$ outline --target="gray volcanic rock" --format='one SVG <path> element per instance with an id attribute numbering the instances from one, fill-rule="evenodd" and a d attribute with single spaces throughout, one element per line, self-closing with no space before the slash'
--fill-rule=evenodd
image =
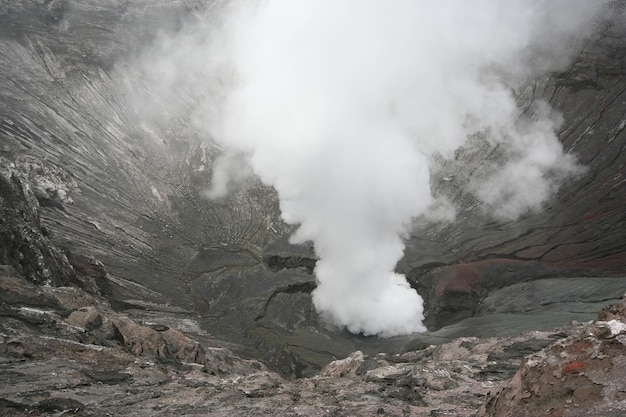
<path id="1" fill-rule="evenodd" d="M 448 197 L 460 207 L 459 222 L 448 224 L 417 223 L 398 269 L 425 298 L 428 334 L 379 341 L 327 327 L 313 310 L 310 294 L 315 286 L 313 248 L 287 244 L 291 228 L 282 222 L 275 193 L 252 178 L 243 179 L 238 189 L 222 200 L 210 201 L 203 197 L 220 149 L 194 131 L 184 107 L 166 102 L 142 75 L 138 59 L 161 33 L 175 33 L 216 4 L 204 1 L 94 0 L 16 1 L 0 0 L 0 215 L 0 262 L 34 283 L 58 286 L 74 283 L 94 297 L 105 296 L 112 307 L 134 319 L 159 326 L 136 328 L 122 320 L 116 328 L 128 348 L 159 354 L 164 345 L 188 359 L 194 354 L 163 336 L 164 328 L 189 327 L 204 340 L 224 339 L 240 354 L 261 358 L 284 375 L 310 376 L 329 362 L 359 349 L 369 356 L 379 351 L 399 352 L 451 341 L 454 337 L 507 335 L 533 329 L 549 329 L 572 319 L 591 320 L 594 311 L 620 297 L 626 288 L 624 219 L 625 65 L 624 0 L 611 3 L 613 20 L 604 21 L 567 71 L 537 80 L 517 95 L 529 113 L 533 102 L 544 99 L 564 115 L 560 141 L 588 167 L 585 174 L 565 185 L 544 211 L 507 223 L 489 221 L 465 186 L 480 163 L 494 151 L 480 142 L 460 151 L 456 161 L 442 161 L 433 174 L 433 190 Z M 45 313 L 10 313 L 35 323 L 65 318 L 66 312 L 57 302 L 29 287 L 28 295 L 8 292 L 1 297 L 17 297 L 26 305 L 45 307 Z M 80 308 L 95 307 L 95 303 L 72 307 L 71 322 L 99 329 L 96 318 Z M 133 94 L 149 97 L 159 111 L 139 106 Z M 409 395 L 404 388 L 395 387 L 398 396 Z"/>
<path id="2" fill-rule="evenodd" d="M 618 416 L 626 414 L 626 401 L 623 394 L 626 390 L 626 381 L 623 377 L 626 373 L 626 297 L 622 302 L 601 313 L 600 320 L 583 327 L 570 336 L 541 351 L 527 357 L 511 380 L 500 390 L 491 396 L 479 412 L 478 416 L 534 416 L 547 414 L 557 416 Z"/>
<path id="3" fill-rule="evenodd" d="M 26 276 L 35 283 L 53 285 L 68 284 L 75 273 L 65 255 L 54 246 L 47 236 L 49 232 L 41 226 L 39 206 L 31 189 L 18 175 L 7 159 L 0 157 L 0 163 L 3 167 L 0 173 L 0 244 L 0 264 L 13 266 L 20 273 Z"/>
<path id="4" fill-rule="evenodd" d="M 127 330 L 133 328 L 133 344 L 128 344 L 113 332 L 104 340 L 94 341 L 95 330 L 71 325 L 76 310 L 65 319 L 51 311 L 38 310 L 42 321 L 23 327 L 25 317 L 5 318 L 0 322 L 0 415 L 35 416 L 58 412 L 84 416 L 208 416 L 268 416 L 272 415 L 349 416 L 409 415 L 418 417 L 445 416 L 536 416 L 549 409 L 554 415 L 573 416 L 621 415 L 624 410 L 623 392 L 624 340 L 626 333 L 625 299 L 619 304 L 603 310 L 596 322 L 572 323 L 562 328 L 544 332 L 533 331 L 510 337 L 486 338 L 459 338 L 452 342 L 397 354 L 368 355 L 358 351 L 327 365 L 315 376 L 290 380 L 270 371 L 259 362 L 238 358 L 226 348 L 205 343 L 204 354 L 181 358 L 175 349 L 138 349 L 155 343 L 155 333 L 173 331 L 171 326 L 141 325 L 109 309 L 83 292 L 67 287 L 49 287 L 38 290 L 46 297 L 54 299 L 67 309 L 72 306 L 59 301 L 73 291 L 76 300 L 96 303 L 104 323 L 124 321 Z M 12 276 L 11 281 L 23 284 L 2 287 L 4 293 L 26 293 L 35 287 L 22 278 Z M 181 337 L 189 345 L 199 346 L 189 338 Z M 92 306 L 81 312 L 94 312 Z"/>

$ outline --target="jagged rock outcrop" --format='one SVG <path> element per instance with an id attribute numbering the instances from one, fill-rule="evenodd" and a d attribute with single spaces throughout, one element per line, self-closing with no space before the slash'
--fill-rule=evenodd
<path id="1" fill-rule="evenodd" d="M 66 257 L 48 238 L 49 231 L 41 225 L 39 205 L 28 183 L 21 179 L 12 163 L 0 156 L 0 265 L 10 265 L 33 282 L 39 284 L 60 285 L 69 283 L 74 277 L 74 272 Z"/>
<path id="2" fill-rule="evenodd" d="M 190 362 L 204 364 L 206 359 L 204 348 L 178 331 L 167 326 L 146 326 L 138 324 L 129 318 L 113 311 L 103 301 L 75 287 L 39 287 L 29 282 L 10 269 L 4 269 L 1 273 L 0 294 L 1 315 L 8 321 L 2 325 L 3 337 L 13 334 L 10 339 L 13 345 L 27 346 L 31 353 L 37 349 L 36 344 L 47 344 L 37 339 L 38 333 L 57 335 L 63 335 L 70 341 L 86 344 L 105 346 L 118 344 L 133 354 L 149 356 L 159 359 Z M 30 331 L 33 340 L 20 340 L 20 334 L 24 330 L 18 325 L 21 321 L 37 326 Z"/>
<path id="3" fill-rule="evenodd" d="M 523 417 L 546 415 L 564 417 L 620 416 L 626 414 L 626 378 L 626 297 L 619 303 L 601 313 L 598 321 L 582 326 L 570 336 L 541 351 L 524 358 L 521 367 L 505 386 L 490 397 L 478 415 L 492 417 L 513 415 Z"/>

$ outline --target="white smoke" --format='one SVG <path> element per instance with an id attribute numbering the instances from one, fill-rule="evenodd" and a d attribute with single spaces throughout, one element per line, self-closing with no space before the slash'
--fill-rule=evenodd
<path id="1" fill-rule="evenodd" d="M 505 149 L 505 161 L 494 161 L 483 165 L 471 178 L 470 189 L 486 205 L 486 209 L 492 217 L 502 220 L 514 220 L 527 213 L 540 210 L 558 190 L 559 186 L 567 179 L 582 173 L 585 169 L 578 165 L 573 155 L 564 153 L 561 145 L 554 133 L 561 123 L 561 119 L 557 117 L 544 105 L 537 108 L 539 119 L 529 124 L 523 124 L 499 133 L 496 142 Z"/>
<path id="2" fill-rule="evenodd" d="M 590 32 L 590 21 L 603 1 L 575 0 L 444 0 L 440 1 L 416 0 L 268 0 L 256 2 L 234 2 L 218 30 L 201 26 L 185 33 L 172 59 L 162 55 L 156 68 L 172 70 L 165 79 L 192 92 L 196 103 L 195 122 L 232 154 L 244 154 L 255 175 L 278 192 L 283 220 L 300 227 L 291 239 L 295 242 L 313 241 L 319 260 L 315 272 L 319 284 L 312 297 L 317 310 L 330 321 L 364 335 L 394 336 L 423 330 L 422 299 L 394 269 L 404 250 L 402 236 L 412 218 L 427 213 L 430 207 L 446 207 L 443 217 L 450 217 L 449 206 L 433 199 L 430 187 L 429 162 L 432 158 L 449 158 L 475 132 L 482 132 L 493 143 L 503 147 L 510 159 L 497 167 L 486 166 L 472 181 L 472 190 L 489 205 L 496 216 L 507 220 L 541 207 L 554 194 L 560 182 L 578 170 L 574 156 L 565 155 L 556 136 L 558 121 L 549 111 L 538 112 L 532 120 L 521 120 L 513 90 L 532 77 L 564 64 L 572 46 Z M 227 157 L 216 167 L 212 192 L 217 196 L 225 193 L 229 169 Z"/>
<path id="3" fill-rule="evenodd" d="M 226 153 L 215 160 L 213 164 L 213 169 L 212 180 L 209 188 L 204 192 L 204 196 L 210 199 L 216 199 L 226 196 L 233 187 L 233 184 L 238 185 L 252 174 L 246 160 L 240 155 L 230 153 Z"/>

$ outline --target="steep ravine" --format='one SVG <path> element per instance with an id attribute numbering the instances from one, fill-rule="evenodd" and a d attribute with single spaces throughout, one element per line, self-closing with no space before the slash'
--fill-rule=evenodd
<path id="1" fill-rule="evenodd" d="M 199 10 L 211 9 L 213 2 L 92 0 L 38 1 L 0 0 L 0 151 L 3 173 L 9 170 L 32 191 L 40 206 L 40 222 L 49 238 L 68 254 L 97 258 L 105 266 L 111 306 L 140 320 L 151 320 L 158 314 L 175 314 L 198 321 L 204 337 L 228 342 L 239 353 L 260 359 L 285 375 L 310 376 L 331 360 L 344 357 L 359 348 L 367 354 L 404 351 L 450 341 L 453 337 L 510 335 L 526 330 L 547 330 L 571 320 L 591 320 L 599 308 L 620 298 L 626 289 L 625 227 L 626 59 L 623 0 L 612 2 L 614 20 L 602 23 L 568 70 L 534 81 L 517 94 L 521 105 L 545 99 L 565 118 L 559 136 L 566 149 L 576 155 L 587 171 L 566 184 L 543 211 L 509 223 L 491 221 L 465 190 L 466 175 L 493 149 L 474 148 L 459 152 L 457 160 L 444 162 L 433 172 L 433 189 L 450 197 L 460 209 L 455 223 L 425 223 L 418 219 L 398 269 L 425 298 L 429 333 L 387 340 L 364 337 L 325 327 L 312 306 L 314 248 L 287 244 L 290 228 L 280 220 L 275 193 L 252 178 L 224 199 L 213 201 L 203 198 L 219 148 L 193 129 L 184 110 L 164 101 L 138 70 L 136 59 L 160 32 L 176 32 Z M 152 97 L 158 112 L 138 107 L 130 92 Z M 22 270 L 24 276 L 35 283 L 42 280 L 37 271 Z M 55 275 L 55 284 L 67 284 L 70 279 Z"/>

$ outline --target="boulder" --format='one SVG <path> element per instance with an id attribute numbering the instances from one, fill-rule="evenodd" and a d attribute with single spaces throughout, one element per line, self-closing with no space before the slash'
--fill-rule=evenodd
<path id="1" fill-rule="evenodd" d="M 110 319 L 114 326 L 121 336 L 125 347 L 135 355 L 152 356 L 164 360 L 171 360 L 204 364 L 206 358 L 203 347 L 195 341 L 190 339 L 180 332 L 171 328 L 162 332 L 155 330 L 148 326 L 143 326 L 136 323 L 127 317 L 119 316 L 113 316 Z"/>
<path id="2" fill-rule="evenodd" d="M 68 323 L 74 326 L 81 327 L 88 331 L 93 330 L 101 326 L 103 322 L 101 313 L 97 308 L 92 306 L 84 307 L 79 309 L 72 312 L 65 320 Z"/>

